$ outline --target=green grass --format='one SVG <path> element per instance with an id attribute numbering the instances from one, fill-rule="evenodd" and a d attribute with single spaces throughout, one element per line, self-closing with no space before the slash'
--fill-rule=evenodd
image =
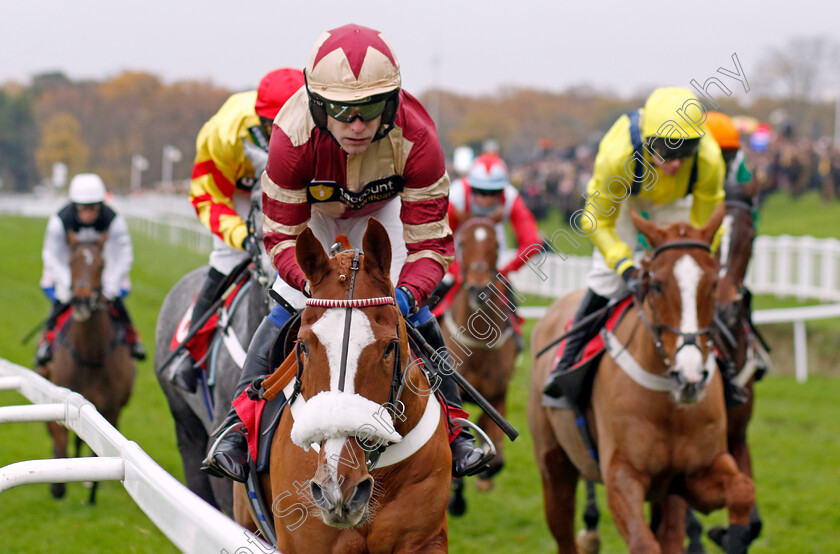
<path id="1" fill-rule="evenodd" d="M 46 485 L 33 485 L 17 488 L 0 495 L 0 553 L 32 552 L 101 553 L 118 551 L 152 553 L 177 551 L 134 503 L 119 482 L 106 482 L 99 487 L 97 507 L 86 505 L 88 490 L 78 483 L 69 484 L 67 495 L 62 501 L 53 500 Z M 0 220 L 0 236 L 7 237 L 0 246 L 0 357 L 30 368 L 34 353 L 34 340 L 27 345 L 20 345 L 22 336 L 46 316 L 50 305 L 38 287 L 41 265 L 40 254 L 46 220 L 3 216 Z M 133 290 L 126 303 L 150 353 L 154 343 L 154 331 L 159 307 L 167 291 L 184 273 L 206 262 L 206 256 L 154 243 L 142 236 L 134 235 L 135 264 L 132 273 Z M 151 358 L 138 364 L 134 394 L 121 419 L 121 431 L 145 450 L 167 471 L 182 480 L 181 464 L 175 443 L 173 422 L 164 397 L 155 378 Z M 44 423 L 0 424 L 0 466 L 28 459 L 51 457 L 51 444 Z M 0 405 L 27 403 L 25 399 L 15 393 L 3 392 L 0 396 Z"/>
<path id="2" fill-rule="evenodd" d="M 835 506 L 840 492 L 840 425 L 834 400 L 840 396 L 840 379 L 825 378 L 826 369 L 812 364 L 812 379 L 799 386 L 785 367 L 758 384 L 756 412 L 750 433 L 765 531 L 750 552 L 765 553 L 840 552 L 840 513 Z M 25 486 L 0 494 L 0 553 L 56 551 L 64 553 L 175 552 L 174 548 L 131 501 L 119 482 L 102 484 L 97 507 L 84 505 L 88 491 L 80 484 L 69 484 L 67 498 L 56 502 L 49 495 L 47 484 Z M 511 386 L 509 415 L 522 436 L 506 448 L 508 465 L 497 480 L 496 490 L 479 494 L 468 484 L 469 513 L 463 518 L 450 520 L 451 552 L 468 553 L 549 552 L 556 550 L 545 523 L 540 487 L 525 416 L 530 363 L 527 353 L 521 357 Z M 13 238 L 0 241 L 0 356 L 28 367 L 34 354 L 34 343 L 21 347 L 20 338 L 47 314 L 48 304 L 37 288 L 44 220 L 6 217 L 0 218 L 0 236 Z M 206 256 L 165 246 L 135 235 L 134 291 L 127 301 L 148 348 L 152 348 L 156 314 L 166 292 L 183 273 L 205 262 Z M 151 361 L 139 364 L 135 394 L 123 415 L 121 429 L 128 438 L 135 441 L 169 472 L 183 479 L 171 418 L 153 373 Z M 49 458 L 50 444 L 44 424 L 0 424 L 0 466 L 30 458 Z M 627 551 L 608 516 L 601 486 L 603 552 L 611 553 Z M 0 406 L 20 402 L 20 396 L 0 392 Z M 710 521 L 723 521 L 725 513 L 712 514 Z"/>

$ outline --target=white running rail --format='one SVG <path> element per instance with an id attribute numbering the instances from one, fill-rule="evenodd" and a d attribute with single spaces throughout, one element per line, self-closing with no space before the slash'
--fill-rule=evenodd
<path id="1" fill-rule="evenodd" d="M 23 461 L 0 468 L 0 492 L 25 484 L 80 481 L 120 480 L 128 493 L 156 526 L 183 552 L 201 554 L 248 552 L 249 533 L 190 491 L 149 457 L 136 443 L 125 438 L 97 412 L 94 406 L 80 395 L 65 388 L 58 387 L 30 370 L 0 359 L 0 390 L 15 390 L 30 400 L 34 405 L 0 407 L 0 423 L 31 421 L 57 421 L 80 436 L 99 457 Z"/>

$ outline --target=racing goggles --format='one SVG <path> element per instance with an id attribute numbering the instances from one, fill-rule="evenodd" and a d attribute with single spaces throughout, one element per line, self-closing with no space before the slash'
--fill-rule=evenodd
<path id="1" fill-rule="evenodd" d="M 669 143 L 675 142 L 661 137 L 651 136 L 648 141 L 649 147 L 660 157 L 666 161 L 670 161 L 687 158 L 695 156 L 699 148 L 700 138 L 683 139 L 672 147 Z"/>
<path id="2" fill-rule="evenodd" d="M 364 122 L 368 122 L 380 116 L 384 112 L 387 102 L 387 98 L 379 101 L 357 104 L 344 104 L 325 100 L 323 103 L 327 115 L 340 122 L 349 123 L 358 118 Z"/>

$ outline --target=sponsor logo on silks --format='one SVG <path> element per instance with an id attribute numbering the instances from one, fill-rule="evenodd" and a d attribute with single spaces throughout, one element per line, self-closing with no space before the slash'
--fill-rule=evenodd
<path id="1" fill-rule="evenodd" d="M 340 202 L 352 209 L 359 209 L 370 203 L 388 200 L 404 190 L 405 178 L 398 174 L 393 176 L 369 182 L 359 192 L 353 192 L 342 187 L 338 183 L 330 181 L 313 181 L 307 188 L 307 201 L 311 203 L 332 202 Z"/>

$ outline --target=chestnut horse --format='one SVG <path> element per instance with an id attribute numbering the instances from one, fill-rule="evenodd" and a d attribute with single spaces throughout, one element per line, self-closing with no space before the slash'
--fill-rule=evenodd
<path id="1" fill-rule="evenodd" d="M 279 550 L 287 554 L 315 552 L 447 552 L 448 542 L 446 510 L 450 487 L 451 459 L 445 421 L 422 368 L 409 361 L 408 339 L 404 321 L 393 301 L 394 289 L 390 281 L 391 247 L 386 230 L 377 220 L 370 219 L 362 243 L 364 255 L 357 250 L 344 250 L 330 259 L 312 231 L 306 228 L 296 241 L 296 258 L 310 284 L 312 296 L 303 312 L 296 350 L 298 364 L 297 391 L 280 418 L 270 454 L 269 472 L 261 476 L 266 506 L 270 506 Z M 234 513 L 237 521 L 253 529 L 256 521 L 247 510 L 244 485 L 234 487 Z M 387 446 L 379 458 L 376 446 Z"/>
<path id="2" fill-rule="evenodd" d="M 726 191 L 726 210 L 722 225 L 724 229 L 721 245 L 718 251 L 720 262 L 719 280 L 715 300 L 719 323 L 724 329 L 720 341 L 727 357 L 733 361 L 738 371 L 737 382 L 749 392 L 747 402 L 727 409 L 727 430 L 728 448 L 742 472 L 752 478 L 752 462 L 747 440 L 747 428 L 754 409 L 754 381 L 762 376 L 766 360 L 761 357 L 767 353 L 761 345 L 762 340 L 752 326 L 750 294 L 744 284 L 756 232 L 754 214 L 758 207 L 757 187 L 753 184 L 743 189 Z M 762 524 L 756 504 L 750 516 L 751 540 L 759 535 Z M 720 545 L 723 540 L 724 528 L 716 527 L 709 530 L 710 537 Z"/>
<path id="3" fill-rule="evenodd" d="M 465 222 L 456 232 L 456 253 L 461 273 L 461 284 L 448 310 L 444 312 L 441 325 L 446 343 L 457 369 L 503 417 L 506 413 L 506 396 L 509 383 L 515 369 L 516 349 L 514 330 L 511 319 L 513 315 L 512 304 L 505 295 L 506 288 L 497 279 L 498 242 L 494 221 L 483 218 L 473 218 Z M 486 430 L 494 445 L 497 455 L 489 464 L 489 469 L 478 475 L 478 488 L 483 491 L 493 489 L 493 477 L 504 465 L 503 454 L 504 432 L 483 413 L 477 425 Z M 453 504 L 461 508 L 451 508 L 453 515 L 461 515 L 465 509 L 460 483 L 456 483 Z"/>
<path id="4" fill-rule="evenodd" d="M 71 251 L 70 261 L 72 298 L 72 315 L 67 325 L 57 333 L 53 359 L 38 372 L 57 385 L 68 388 L 84 396 L 116 429 L 121 410 L 127 403 L 131 394 L 136 371 L 134 362 L 120 326 L 111 317 L 108 304 L 102 293 L 101 277 L 104 265 L 102 251 L 107 235 L 103 234 L 97 242 L 81 242 L 71 231 L 67 236 Z M 67 428 L 50 421 L 47 426 L 54 443 L 53 452 L 54 458 L 67 458 Z M 52 496 L 62 498 L 66 491 L 65 483 L 55 483 L 51 485 Z M 91 504 L 95 503 L 96 482 L 88 498 Z"/>
<path id="5" fill-rule="evenodd" d="M 708 248 L 724 214 L 720 207 L 701 230 L 686 223 L 676 223 L 662 229 L 632 213 L 634 224 L 655 251 L 641 263 L 646 292 L 612 332 L 603 334 L 609 351 L 601 359 L 592 384 L 592 394 L 585 407 L 589 434 L 598 454 L 593 460 L 578 430 L 573 411 L 542 407 L 542 388 L 551 365 L 551 356 L 534 359 L 529 404 L 529 422 L 542 481 L 547 519 L 560 553 L 576 553 L 574 530 L 575 495 L 578 477 L 605 482 L 608 503 L 617 527 L 631 553 L 683 552 L 684 511 L 668 508 L 677 497 L 704 513 L 727 506 L 730 524 L 729 554 L 747 551 L 749 514 L 755 500 L 752 479 L 740 472 L 726 445 L 726 417 L 721 378 L 716 366 L 711 337 L 718 266 Z M 559 299 L 536 326 L 532 336 L 532 352 L 538 352 L 561 332 L 576 310 L 579 293 Z M 662 521 L 655 534 L 645 520 L 644 501 L 662 502 Z"/>

